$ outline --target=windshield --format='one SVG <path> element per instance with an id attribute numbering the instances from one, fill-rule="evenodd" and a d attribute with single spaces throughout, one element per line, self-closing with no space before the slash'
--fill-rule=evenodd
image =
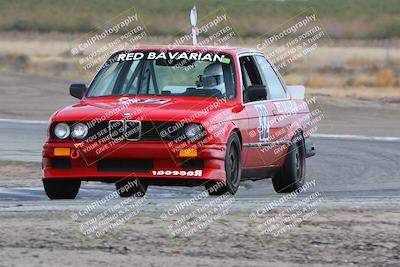
<path id="1" fill-rule="evenodd" d="M 206 52 L 168 51 L 146 51 L 144 52 L 124 52 L 113 55 L 102 68 L 91 85 L 88 92 L 87 97 L 115 96 L 131 95 L 148 96 L 168 95 L 171 96 L 189 96 L 211 98 L 217 98 L 234 99 L 236 95 L 233 76 L 234 70 L 232 57 L 226 54 Z"/>

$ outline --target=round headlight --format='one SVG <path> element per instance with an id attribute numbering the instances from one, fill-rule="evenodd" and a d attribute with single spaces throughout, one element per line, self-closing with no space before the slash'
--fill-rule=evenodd
<path id="1" fill-rule="evenodd" d="M 192 124 L 188 124 L 185 129 L 185 134 L 188 140 L 191 141 L 195 141 L 199 140 L 204 134 L 203 129 L 199 124 L 190 123 Z"/>
<path id="2" fill-rule="evenodd" d="M 70 130 L 69 126 L 65 123 L 59 123 L 55 126 L 54 130 L 54 134 L 60 139 L 64 139 L 68 138 L 69 134 L 70 134 Z"/>
<path id="3" fill-rule="evenodd" d="M 74 138 L 79 139 L 83 139 L 88 133 L 88 127 L 83 123 L 77 123 L 72 127 L 71 136 Z"/>

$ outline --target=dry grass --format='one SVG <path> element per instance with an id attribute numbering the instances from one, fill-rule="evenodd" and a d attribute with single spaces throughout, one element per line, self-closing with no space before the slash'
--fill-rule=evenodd
<path id="1" fill-rule="evenodd" d="M 376 87 L 394 87 L 398 82 L 396 79 L 396 78 L 395 74 L 393 70 L 388 68 L 384 68 L 379 70 L 374 74 L 373 78 L 373 82 L 372 85 Z"/>
<path id="2" fill-rule="evenodd" d="M 320 88 L 326 86 L 326 84 L 325 77 L 321 75 L 312 75 L 305 83 L 305 84 L 307 87 L 316 88 Z"/>
<path id="3" fill-rule="evenodd" d="M 353 75 L 347 79 L 345 86 L 358 87 L 394 87 L 399 84 L 393 69 L 385 67 L 387 68 L 379 68 L 374 72 L 370 74 L 368 73 L 364 73 Z"/>
<path id="4" fill-rule="evenodd" d="M 351 66 L 369 65 L 372 66 L 376 65 L 380 63 L 380 60 L 374 58 L 366 57 L 367 58 L 353 57 L 355 58 L 351 58 L 345 62 L 346 65 Z"/>
<path id="5" fill-rule="evenodd" d="M 337 46 L 321 45 L 313 52 L 293 63 L 288 70 L 280 70 L 287 84 L 303 84 L 310 88 L 363 88 L 370 87 L 373 91 L 377 88 L 395 88 L 400 86 L 398 73 L 400 72 L 400 46 L 393 43 L 389 49 L 378 45 L 374 47 L 372 42 L 370 46 Z M 70 53 L 70 46 L 83 36 L 66 34 L 18 34 L 2 33 L 2 40 L 0 44 L 0 71 L 13 71 L 44 75 L 59 76 L 82 77 L 89 83 L 95 72 L 84 71 L 79 66 L 76 57 L 72 57 Z M 165 44 L 173 42 L 175 38 L 171 36 L 148 39 L 148 44 Z M 254 38 L 241 39 L 236 41 L 238 46 L 253 47 L 260 41 Z M 104 45 L 99 42 L 99 46 Z"/>

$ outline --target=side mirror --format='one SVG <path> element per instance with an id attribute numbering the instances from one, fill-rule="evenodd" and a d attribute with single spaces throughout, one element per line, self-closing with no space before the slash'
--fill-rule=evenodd
<path id="1" fill-rule="evenodd" d="M 85 84 L 71 84 L 69 90 L 70 88 L 70 95 L 79 99 L 82 99 L 85 92 L 87 88 Z"/>
<path id="2" fill-rule="evenodd" d="M 267 98 L 267 86 L 265 85 L 250 85 L 252 86 L 248 86 L 246 92 L 247 90 L 247 97 L 249 102 L 253 101 L 262 100 L 266 100 Z"/>

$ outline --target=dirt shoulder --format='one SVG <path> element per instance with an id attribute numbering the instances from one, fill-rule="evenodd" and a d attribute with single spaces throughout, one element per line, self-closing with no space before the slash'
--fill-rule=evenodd
<path id="1" fill-rule="evenodd" d="M 0 118 L 35 120 L 48 120 L 51 115 L 60 108 L 77 102 L 77 100 L 69 96 L 69 85 L 74 82 L 79 83 L 80 79 L 41 76 L 17 73 L 0 73 L 0 93 L 2 97 L 0 99 Z"/>
<path id="2" fill-rule="evenodd" d="M 79 232 L 79 223 L 72 221 L 67 212 L 47 212 L 1 213 L 0 230 L 0 256 L 2 260 L 0 266 L 24 265 L 37 266 L 91 265 L 95 264 L 125 266 L 131 265 L 133 261 L 142 266 L 158 266 L 161 262 L 164 266 L 298 266 L 306 264 L 310 266 L 342 266 L 346 265 L 375 266 L 394 266 L 399 262 L 400 247 L 398 241 L 400 237 L 398 230 L 400 219 L 399 210 L 380 210 L 376 217 L 377 211 L 367 211 L 335 211 L 319 213 L 298 226 L 278 237 L 270 235 L 259 235 L 249 220 L 248 214 L 239 214 L 228 215 L 214 222 L 204 230 L 196 233 L 192 237 L 171 236 L 165 222 L 161 221 L 158 214 L 140 214 L 106 236 L 96 239 L 88 239 Z"/>
<path id="3" fill-rule="evenodd" d="M 400 102 L 391 102 L 384 99 L 353 99 L 336 97 L 324 95 L 315 95 L 317 102 L 316 106 L 320 108 L 324 114 L 324 118 L 320 121 L 317 133 L 332 134 L 349 134 L 369 136 L 391 136 L 400 137 L 400 125 L 397 123 L 400 116 Z"/>
<path id="4" fill-rule="evenodd" d="M 42 183 L 41 179 L 42 175 L 41 164 L 39 163 L 14 162 L 6 162 L 0 161 L 0 172 L 2 176 L 2 179 L 0 179 L 0 188 L 5 188 L 28 187 L 41 187 Z"/>

